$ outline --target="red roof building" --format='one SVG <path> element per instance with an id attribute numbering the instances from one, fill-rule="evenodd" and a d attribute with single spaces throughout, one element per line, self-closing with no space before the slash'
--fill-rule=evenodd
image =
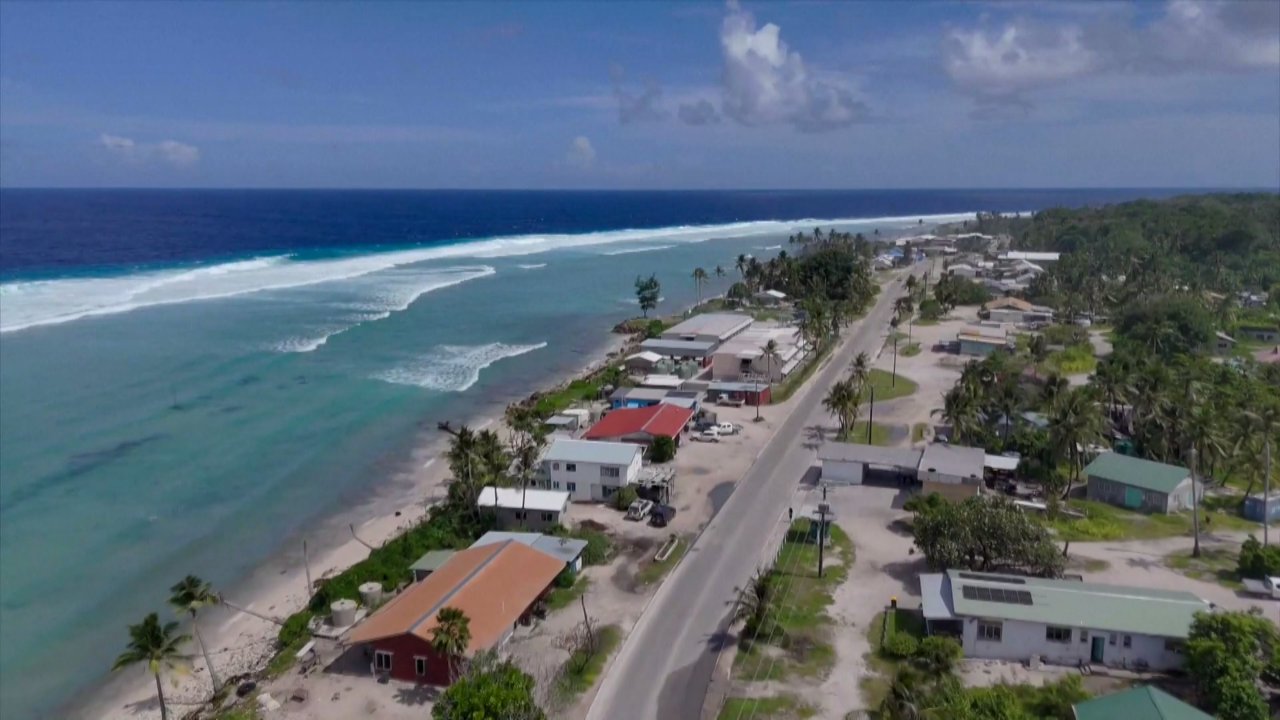
<path id="1" fill-rule="evenodd" d="M 693 416 L 693 410 L 675 405 L 667 404 L 659 404 L 641 408 L 622 408 L 611 411 L 595 424 L 583 435 L 583 439 L 627 442 L 647 444 L 658 436 L 671 437 L 678 444 L 680 435 Z"/>

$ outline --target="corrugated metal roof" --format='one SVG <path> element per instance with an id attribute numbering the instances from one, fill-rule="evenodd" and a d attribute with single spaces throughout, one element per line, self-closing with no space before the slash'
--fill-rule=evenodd
<path id="1" fill-rule="evenodd" d="M 677 338 L 687 335 L 711 335 L 722 339 L 750 325 L 754 319 L 749 316 L 731 313 L 704 313 L 692 317 L 670 328 L 662 333 L 663 338 Z"/>
<path id="2" fill-rule="evenodd" d="M 1187 638 L 1194 613 L 1211 609 L 1208 602 L 1188 592 L 1135 587 L 962 571 L 947 570 L 951 586 L 951 603 L 956 615 L 1024 621 L 1056 626 L 1174 638 Z M 964 587 L 1028 592 L 1031 596 L 1031 605 L 965 597 Z"/>
<path id="3" fill-rule="evenodd" d="M 1190 476 L 1188 468 L 1131 457 L 1115 451 L 1101 454 L 1082 470 L 1085 476 L 1094 476 L 1107 480 L 1144 489 L 1165 493 L 1170 493 L 1184 480 Z"/>
<path id="4" fill-rule="evenodd" d="M 690 357 L 704 357 L 710 354 L 717 343 L 713 341 L 690 341 L 660 338 L 644 340 L 640 346 L 644 351 L 651 351 L 663 356 Z"/>
<path id="5" fill-rule="evenodd" d="M 409 567 L 412 570 L 416 570 L 428 572 L 433 572 L 457 552 L 453 550 L 432 550 L 425 554 Z"/>
<path id="6" fill-rule="evenodd" d="M 542 533 L 490 531 L 481 536 L 471 547 L 480 547 L 510 540 L 526 545 L 555 557 L 566 564 L 572 562 L 580 556 L 587 546 L 587 541 L 574 538 L 551 536 Z"/>
<path id="7" fill-rule="evenodd" d="M 818 457 L 820 461 L 855 462 L 874 465 L 892 466 L 916 468 L 922 456 L 921 449 L 884 447 L 862 444 L 838 442 L 826 442 L 821 445 L 818 452 Z"/>
<path id="8" fill-rule="evenodd" d="M 542 459 L 546 461 L 561 462 L 578 462 L 625 466 L 630 464 L 638 454 L 643 453 L 643 448 L 635 444 L 626 443 L 556 438 L 548 447 Z"/>
<path id="9" fill-rule="evenodd" d="M 1211 716 L 1154 687 L 1138 686 L 1116 693 L 1084 701 L 1074 706 L 1076 720 L 1213 720 Z"/>
<path id="10" fill-rule="evenodd" d="M 985 454 L 984 449 L 938 443 L 931 443 L 925 447 L 919 466 L 919 470 L 967 478 L 973 477 L 982 478 L 984 474 Z"/>
<path id="11" fill-rule="evenodd" d="M 919 579 L 921 587 L 922 607 L 922 613 L 925 618 L 931 620 L 950 620 L 955 618 L 951 603 L 950 582 L 948 576 L 942 573 L 920 574 Z"/>
<path id="12" fill-rule="evenodd" d="M 481 508 L 498 506 L 502 508 L 535 511 L 562 512 L 569 501 L 569 493 L 564 491 L 524 489 L 514 488 L 496 488 L 492 486 L 487 486 L 482 489 L 476 505 Z"/>

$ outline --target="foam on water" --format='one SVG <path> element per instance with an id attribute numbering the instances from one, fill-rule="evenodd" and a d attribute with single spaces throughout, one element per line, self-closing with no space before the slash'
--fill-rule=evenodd
<path id="1" fill-rule="evenodd" d="M 510 345 L 502 343 L 494 343 L 478 346 L 441 346 L 431 353 L 404 365 L 372 375 L 374 379 L 396 384 L 409 385 L 442 392 L 463 392 L 478 382 L 482 370 L 501 360 L 519 356 L 548 346 L 546 342 L 533 345 Z"/>
<path id="2" fill-rule="evenodd" d="M 268 290 L 291 288 L 355 278 L 399 267 L 432 260 L 463 257 L 490 258 L 527 255 L 570 248 L 641 242 L 691 243 L 715 239 L 787 233 L 798 228 L 885 225 L 916 222 L 921 216 L 904 217 L 859 218 L 745 222 L 714 225 L 604 231 L 595 233 L 501 237 L 437 246 L 306 261 L 289 255 L 248 259 L 193 269 L 150 270 L 127 275 L 0 283 L 0 333 L 130 311 L 152 306 L 231 297 Z M 973 213 L 922 216 L 925 222 L 953 222 L 973 217 Z"/>
<path id="3" fill-rule="evenodd" d="M 603 255 L 610 256 L 622 255 L 662 250 L 670 249 L 676 247 L 675 245 L 660 245 L 625 249 L 602 253 Z"/>
<path id="4" fill-rule="evenodd" d="M 547 266 L 547 263 L 542 263 L 538 264 L 522 264 L 517 266 L 521 269 L 530 270 L 543 268 Z"/>

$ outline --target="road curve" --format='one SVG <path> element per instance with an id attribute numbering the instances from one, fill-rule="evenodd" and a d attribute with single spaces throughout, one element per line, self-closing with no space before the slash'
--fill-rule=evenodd
<path id="1" fill-rule="evenodd" d="M 756 569 L 769 534 L 805 473 L 815 464 L 816 452 L 803 446 L 803 428 L 830 419 L 820 403 L 826 391 L 846 371 L 852 358 L 860 351 L 875 355 L 891 317 L 893 301 L 903 293 L 902 282 L 895 280 L 883 286 L 871 311 L 846 333 L 846 340 L 825 367 L 801 389 L 795 408 L 765 447 L 674 573 L 663 584 L 628 637 L 588 711 L 588 720 L 698 720 L 724 638 L 735 587 L 744 584 Z"/>

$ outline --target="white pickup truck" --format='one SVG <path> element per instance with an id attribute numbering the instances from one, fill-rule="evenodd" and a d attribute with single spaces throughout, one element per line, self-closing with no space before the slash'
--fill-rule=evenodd
<path id="1" fill-rule="evenodd" d="M 1255 579 L 1245 579 L 1242 581 L 1247 592 L 1275 599 L 1280 600 L 1280 577 L 1265 577 L 1261 580 Z"/>

